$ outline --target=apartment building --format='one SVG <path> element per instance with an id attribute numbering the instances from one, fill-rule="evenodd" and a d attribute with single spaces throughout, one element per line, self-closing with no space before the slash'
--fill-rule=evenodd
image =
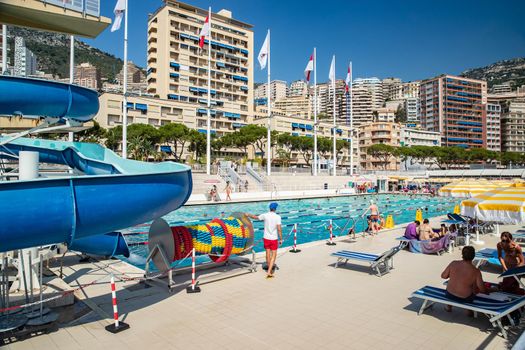
<path id="1" fill-rule="evenodd" d="M 385 100 L 382 81 L 379 79 L 374 77 L 372 78 L 362 78 L 354 79 L 353 84 L 352 83 L 353 88 L 358 88 L 362 87 L 366 89 L 370 92 L 372 99 L 372 109 L 376 110 L 377 109 L 383 107 Z"/>
<path id="2" fill-rule="evenodd" d="M 149 93 L 162 99 L 177 101 L 192 109 L 197 129 L 205 127 L 207 118 L 208 72 L 208 52 L 210 46 L 207 38 L 202 51 L 199 46 L 199 34 L 208 11 L 174 0 L 167 0 L 164 5 L 151 15 L 148 21 L 147 84 Z M 253 113 L 253 35 L 252 26 L 234 18 L 229 10 L 222 10 L 217 13 L 212 13 L 211 24 L 211 69 L 212 123 L 217 134 L 232 130 L 232 125 L 245 122 Z"/>
<path id="3" fill-rule="evenodd" d="M 395 118 L 395 112 L 397 111 L 391 108 L 383 107 L 384 108 L 380 108 L 375 111 L 374 121 L 377 122 L 394 122 Z"/>
<path id="4" fill-rule="evenodd" d="M 181 123 L 190 128 L 195 129 L 202 133 L 206 133 L 206 121 L 195 115 L 195 106 L 192 104 L 169 99 L 162 99 L 144 96 L 132 95 L 128 97 L 128 124 L 139 123 L 147 124 L 158 127 L 171 122 Z M 99 98 L 100 108 L 95 118 L 103 128 L 110 128 L 122 124 L 123 120 L 122 110 L 123 98 L 122 94 L 110 93 L 102 93 Z M 215 117 L 217 113 L 212 109 L 211 134 L 221 137 L 226 133 L 235 131 L 248 124 L 248 117 L 220 119 Z M 207 111 L 204 107 L 197 110 L 198 115 L 205 116 Z"/>
<path id="5" fill-rule="evenodd" d="M 278 112 L 278 114 L 272 114 L 271 123 L 271 129 L 283 133 L 288 133 L 294 136 L 304 136 L 313 138 L 314 128 L 313 120 L 305 120 L 302 118 L 285 115 Z M 320 121 L 318 127 L 318 136 L 332 139 L 332 134 L 333 126 L 331 122 L 324 121 Z M 350 143 L 351 131 L 349 127 L 343 125 L 336 127 L 336 136 L 338 140 L 344 140 Z M 253 124 L 261 125 L 266 127 L 268 123 L 265 107 L 260 106 Z M 350 163 L 349 150 L 345 149 L 338 156 L 338 166 L 349 167 Z M 304 158 L 299 152 L 291 152 L 291 164 L 305 166 L 306 162 Z M 331 147 L 329 152 L 320 152 L 320 160 L 321 164 L 325 164 L 332 159 L 331 154 Z M 352 143 L 354 155 L 354 168 L 357 167 L 359 146 L 357 140 Z M 274 146 L 272 151 L 275 160 L 279 146 Z"/>
<path id="6" fill-rule="evenodd" d="M 293 96 L 285 97 L 278 99 L 272 104 L 275 109 L 282 111 L 285 115 L 305 119 L 310 119 L 313 115 L 310 109 L 311 101 L 307 95 L 299 95 Z"/>
<path id="7" fill-rule="evenodd" d="M 26 76 L 35 75 L 37 70 L 37 58 L 32 51 L 26 48 L 25 44 L 25 40 L 21 37 L 15 37 L 14 67 L 14 75 L 19 76 Z"/>
<path id="8" fill-rule="evenodd" d="M 293 81 L 290 85 L 288 89 L 288 95 L 289 97 L 302 96 L 306 95 L 308 91 L 308 84 L 303 80 L 296 80 L 298 81 Z"/>
<path id="9" fill-rule="evenodd" d="M 486 145 L 486 149 L 488 150 L 500 152 L 501 150 L 501 105 L 492 103 L 487 103 L 487 110 L 486 125 L 487 123 L 486 132 L 486 138 L 487 140 Z"/>
<path id="10" fill-rule="evenodd" d="M 369 90 L 364 87 L 352 87 L 352 111 L 353 127 L 359 127 L 369 123 L 373 121 L 373 110 L 372 95 Z"/>
<path id="11" fill-rule="evenodd" d="M 97 90 L 102 87 L 101 84 L 101 75 L 100 70 L 96 67 L 89 63 L 82 63 L 75 66 L 74 75 L 74 83 L 81 86 Z"/>
<path id="12" fill-rule="evenodd" d="M 406 113 L 406 118 L 408 122 L 414 122 L 416 123 L 420 121 L 420 99 L 417 97 L 406 97 L 404 101 L 404 106 Z"/>
<path id="13" fill-rule="evenodd" d="M 435 132 L 426 130 L 412 128 L 406 127 L 402 127 L 400 135 L 400 145 L 408 147 L 415 146 L 441 146 L 441 136 L 439 132 Z"/>
<path id="14" fill-rule="evenodd" d="M 487 93 L 487 82 L 448 75 L 442 75 L 423 81 L 420 86 L 421 120 L 421 124 L 424 129 L 441 133 L 443 146 L 455 146 L 465 148 L 480 148 L 486 146 L 486 115 Z"/>
<path id="15" fill-rule="evenodd" d="M 138 67 L 131 61 L 127 61 L 127 82 L 128 84 L 139 83 L 145 83 L 146 81 L 146 77 L 142 70 Z M 122 67 L 121 71 L 117 74 L 116 79 L 119 83 L 120 84 L 122 85 L 124 81 L 124 67 Z"/>
<path id="16" fill-rule="evenodd" d="M 344 80 L 336 80 L 335 87 L 335 101 L 336 123 L 343 125 L 350 125 L 350 96 L 346 93 L 346 89 Z M 333 121 L 334 97 L 333 87 L 331 83 L 317 84 L 318 104 L 319 106 L 318 113 L 326 114 L 327 118 Z M 312 109 L 313 107 L 313 97 L 312 98 Z M 313 91 L 311 91 L 311 97 L 313 95 Z M 313 87 L 310 89 L 313 90 Z"/>
<path id="17" fill-rule="evenodd" d="M 402 97 L 405 98 L 419 98 L 420 88 L 420 81 L 414 81 L 410 82 L 407 82 L 402 84 Z"/>
<path id="18" fill-rule="evenodd" d="M 505 152 L 516 152 L 525 153 L 525 98 L 515 98 L 504 101 L 501 106 L 501 150 Z"/>
<path id="19" fill-rule="evenodd" d="M 270 82 L 270 91 L 271 101 L 276 101 L 287 96 L 288 88 L 286 81 L 278 80 L 274 80 Z M 263 98 L 267 98 L 268 94 L 268 83 L 259 84 L 255 90 L 254 95 L 255 99 Z"/>
<path id="20" fill-rule="evenodd" d="M 397 78 L 386 78 L 382 80 L 382 83 L 384 99 L 388 101 L 389 100 L 398 100 L 402 98 L 403 96 L 403 87 L 401 79 Z"/>
<path id="21" fill-rule="evenodd" d="M 491 87 L 490 92 L 494 94 L 500 94 L 511 93 L 512 91 L 512 86 L 511 82 L 507 82 L 500 84 L 496 84 Z"/>
<path id="22" fill-rule="evenodd" d="M 395 171 L 399 169 L 399 159 L 393 156 L 388 158 L 386 161 L 381 158 L 376 158 L 367 154 L 367 149 L 371 146 L 377 144 L 385 144 L 393 146 L 400 146 L 401 129 L 401 125 L 397 123 L 387 122 L 375 122 L 363 125 L 359 129 L 359 159 L 360 167 L 365 170 L 391 170 Z"/>

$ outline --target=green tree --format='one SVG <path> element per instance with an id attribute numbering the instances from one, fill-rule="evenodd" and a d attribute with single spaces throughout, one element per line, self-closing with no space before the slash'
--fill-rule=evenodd
<path id="1" fill-rule="evenodd" d="M 98 122 L 94 120 L 94 125 L 90 128 L 73 134 L 78 142 L 99 143 L 105 138 L 107 133 L 106 129 L 102 128 Z"/>
<path id="2" fill-rule="evenodd" d="M 193 152 L 195 156 L 195 160 L 198 160 L 202 155 L 206 153 L 206 135 L 197 131 L 193 129 L 189 131 L 189 137 L 190 143 L 188 149 L 189 152 Z"/>
<path id="3" fill-rule="evenodd" d="M 177 123 L 169 123 L 164 125 L 159 128 L 159 132 L 161 137 L 161 142 L 166 143 L 174 147 L 172 153 L 176 161 L 180 161 L 185 148 L 190 141 L 189 134 L 189 128 L 183 124 Z"/>
<path id="4" fill-rule="evenodd" d="M 122 140 L 122 127 L 121 125 L 108 129 L 106 133 L 106 137 L 105 146 L 110 149 L 116 152 L 118 150 Z"/>
<path id="5" fill-rule="evenodd" d="M 385 171 L 390 162 L 391 157 L 395 154 L 396 150 L 393 146 L 385 144 L 375 144 L 367 148 L 367 154 L 371 156 L 376 159 L 381 166 L 382 166 Z"/>
<path id="6" fill-rule="evenodd" d="M 138 160 L 146 161 L 149 157 L 155 155 L 155 148 L 153 144 L 147 139 L 143 136 L 139 135 L 132 135 L 128 141 L 128 150 L 130 158 Z"/>
<path id="7" fill-rule="evenodd" d="M 407 120 L 406 112 L 405 107 L 401 104 L 399 104 L 395 113 L 395 122 L 400 123 L 405 123 Z"/>

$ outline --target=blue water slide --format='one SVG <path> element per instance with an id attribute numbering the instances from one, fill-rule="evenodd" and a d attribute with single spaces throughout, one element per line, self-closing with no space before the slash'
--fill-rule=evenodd
<path id="1" fill-rule="evenodd" d="M 29 181 L 0 181 L 0 252 L 48 244 L 64 242 L 71 244 L 73 240 L 118 230 L 149 221 L 162 216 L 182 206 L 190 196 L 192 188 L 191 170 L 188 166 L 172 162 L 150 163 L 123 159 L 111 151 L 97 144 L 19 138 L 5 145 L 8 151 L 16 155 L 21 151 L 34 151 L 39 153 L 41 162 L 67 165 L 85 174 L 80 176 L 67 176 L 52 178 L 41 178 Z M 0 137 L 0 142 L 5 138 Z"/>
<path id="2" fill-rule="evenodd" d="M 70 119 L 81 122 L 91 121 L 98 111 L 99 107 L 98 93 L 93 90 L 74 85 L 38 79 L 8 76 L 0 76 L 0 115 L 19 115 L 35 117 L 53 117 L 63 119 Z"/>
<path id="3" fill-rule="evenodd" d="M 121 232 L 112 232 L 103 235 L 89 236 L 84 238 L 76 239 L 69 245 L 69 249 L 92 255 L 112 257 L 119 255 L 129 257 L 130 253 L 127 243 Z"/>

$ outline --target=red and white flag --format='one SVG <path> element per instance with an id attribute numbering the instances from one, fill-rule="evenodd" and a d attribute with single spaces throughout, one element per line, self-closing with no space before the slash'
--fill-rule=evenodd
<path id="1" fill-rule="evenodd" d="M 308 62 L 304 72 L 305 76 L 306 82 L 309 83 L 311 74 L 314 68 L 314 57 L 312 53 Z"/>
<path id="2" fill-rule="evenodd" d="M 347 75 L 345 81 L 345 89 L 347 93 L 349 92 L 350 84 L 352 83 L 351 66 L 350 64 L 348 67 Z"/>
<path id="3" fill-rule="evenodd" d="M 267 64 L 269 54 L 270 50 L 270 32 L 268 31 L 267 35 L 258 55 L 258 60 L 261 67 L 261 69 L 265 69 Z"/>
<path id="4" fill-rule="evenodd" d="M 200 32 L 200 36 L 199 47 L 202 49 L 204 47 L 205 39 L 206 36 L 209 36 L 210 32 L 210 29 L 209 16 L 207 16 L 203 25 Z"/>

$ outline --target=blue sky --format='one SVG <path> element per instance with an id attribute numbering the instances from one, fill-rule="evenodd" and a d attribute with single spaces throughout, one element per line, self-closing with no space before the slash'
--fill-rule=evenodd
<path id="1" fill-rule="evenodd" d="M 301 79 L 309 56 L 316 45 L 318 54 L 318 82 L 327 80 L 331 56 L 336 55 L 338 78 L 344 78 L 348 62 L 352 59 L 355 77 L 400 77 L 405 81 L 428 78 L 442 73 L 457 74 L 468 68 L 487 65 L 498 60 L 525 56 L 525 28 L 524 24 L 525 0 L 502 0 L 498 1 L 478 0 L 329 0 L 323 1 L 301 0 L 216 0 L 185 1 L 202 9 L 212 5 L 212 11 L 217 12 L 223 8 L 232 10 L 234 18 L 254 25 L 255 51 L 254 61 L 269 27 L 272 33 L 272 78 L 290 81 Z M 129 58 L 142 67 L 146 65 L 147 16 L 163 4 L 161 0 L 129 0 Z M 108 27 L 96 40 L 85 40 L 94 46 L 123 58 L 123 30 L 111 34 Z M 113 18 L 113 7 L 117 0 L 102 0 L 102 15 Z M 266 81 L 266 71 L 261 71 L 256 64 L 255 82 Z"/>

